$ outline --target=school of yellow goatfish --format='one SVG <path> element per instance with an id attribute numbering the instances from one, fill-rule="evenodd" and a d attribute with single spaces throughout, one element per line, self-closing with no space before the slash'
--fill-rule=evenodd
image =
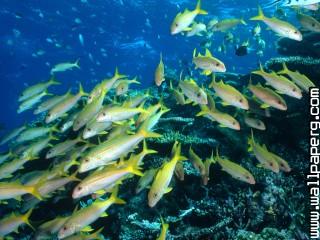
<path id="1" fill-rule="evenodd" d="M 157 154 L 157 150 L 149 149 L 147 143 L 149 138 L 162 138 L 161 134 L 154 132 L 155 127 L 163 115 L 170 111 L 166 106 L 163 98 L 156 104 L 150 104 L 151 96 L 148 89 L 133 97 L 127 97 L 131 84 L 140 84 L 136 78 L 132 79 L 115 69 L 114 75 L 101 81 L 89 92 L 79 84 L 77 94 L 69 91 L 62 95 L 53 95 L 47 91 L 52 86 L 61 84 L 56 76 L 66 71 L 81 69 L 78 61 L 57 64 L 51 70 L 51 79 L 26 88 L 18 98 L 20 104 L 18 112 L 33 111 L 35 115 L 45 115 L 41 126 L 24 125 L 14 130 L 2 139 L 0 145 L 14 143 L 8 152 L 0 155 L 0 205 L 8 204 L 10 200 L 15 199 L 22 202 L 22 210 L 0 218 L 0 239 L 6 239 L 14 232 L 18 232 L 23 225 L 27 225 L 34 230 L 34 239 L 50 239 L 53 235 L 61 239 L 104 239 L 101 233 L 103 229 L 92 229 L 90 225 L 100 218 L 108 216 L 106 212 L 113 204 L 125 204 L 126 201 L 118 197 L 119 186 L 130 177 L 139 178 L 136 190 L 137 195 L 145 188 L 148 192 L 146 202 L 152 208 L 173 189 L 170 184 L 173 177 L 184 180 L 184 162 L 189 160 L 200 175 L 205 186 L 210 179 L 210 165 L 215 164 L 221 165 L 221 169 L 237 180 L 250 184 L 256 184 L 255 176 L 235 161 L 221 154 L 218 149 L 208 149 L 212 157 L 203 160 L 192 147 L 182 150 L 184 146 L 176 141 L 168 155 L 168 159 L 157 169 L 147 169 L 143 167 L 145 157 L 150 154 Z M 253 130 L 267 131 L 266 123 L 250 114 L 249 98 L 258 103 L 261 109 L 273 108 L 280 111 L 287 111 L 287 101 L 298 100 L 315 84 L 307 77 L 283 63 L 283 70 L 279 72 L 268 71 L 262 66 L 251 73 L 262 81 L 255 84 L 250 80 L 245 89 L 239 89 L 219 79 L 217 72 L 222 74 L 229 69 L 220 59 L 215 58 L 208 48 L 203 52 L 196 49 L 190 55 L 194 66 L 204 78 L 211 77 L 212 81 L 209 85 L 201 84 L 199 79 L 184 78 L 181 74 L 180 80 L 167 82 L 170 94 L 175 100 L 177 104 L 199 109 L 198 117 L 204 117 L 219 127 L 232 129 L 238 131 L 244 127 L 251 127 L 251 134 L 248 138 L 249 151 L 256 159 L 261 167 L 276 173 L 291 171 L 289 163 L 276 153 L 270 151 L 266 145 L 255 139 Z M 67 216 L 58 216 L 53 219 L 43 219 L 41 224 L 31 224 L 29 218 L 38 204 L 51 198 L 69 183 L 74 183 L 74 188 L 69 194 L 75 201 L 87 196 L 95 196 L 91 205 L 76 209 Z M 209 13 L 202 9 L 200 0 L 192 11 L 186 10 L 177 14 L 170 28 L 171 34 L 193 35 L 204 28 L 199 24 L 194 23 L 198 15 L 205 15 Z M 297 27 L 285 21 L 265 16 L 262 8 L 258 7 L 258 15 L 249 19 L 253 21 L 260 21 L 266 24 L 270 30 L 279 36 L 302 42 L 303 36 Z M 17 173 L 29 161 L 46 161 L 49 166 L 47 170 L 37 170 L 29 172 L 17 178 Z M 227 19 L 211 25 L 212 31 L 224 31 L 232 28 L 239 24 L 247 24 L 241 19 Z M 166 66 L 161 52 L 159 65 L 155 67 L 154 82 L 159 88 L 166 80 Z M 320 23 L 309 15 L 298 13 L 298 19 L 304 27 L 311 31 L 320 32 Z M 161 230 L 157 239 L 165 239 L 170 227 L 161 216 Z M 233 116 L 223 110 L 224 106 L 232 106 L 239 113 Z M 68 131 L 75 137 L 65 139 L 60 136 Z M 244 118 L 245 126 L 241 126 L 237 118 Z M 49 164 L 58 158 L 55 164 Z M 256 32 L 261 31 L 260 25 Z"/>

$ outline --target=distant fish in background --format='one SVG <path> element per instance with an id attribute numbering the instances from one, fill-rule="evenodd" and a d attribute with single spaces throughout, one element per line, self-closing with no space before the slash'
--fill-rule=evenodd
<path id="1" fill-rule="evenodd" d="M 315 4 L 320 2 L 320 0 L 294 0 L 296 1 L 290 0 L 276 0 L 272 2 L 271 2 L 269 6 L 273 6 L 274 5 L 279 4 L 283 6 L 303 6 L 308 5 Z"/>
<path id="2" fill-rule="evenodd" d="M 68 62 L 58 64 L 53 67 L 50 72 L 51 74 L 52 75 L 57 72 L 63 72 L 69 70 L 73 70 L 71 69 L 76 68 L 80 69 L 79 62 L 80 59 L 77 59 L 74 63 Z"/>

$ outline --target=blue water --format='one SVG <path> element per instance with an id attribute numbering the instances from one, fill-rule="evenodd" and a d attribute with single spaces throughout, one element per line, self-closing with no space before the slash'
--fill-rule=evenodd
<path id="1" fill-rule="evenodd" d="M 19 115 L 16 112 L 18 105 L 17 99 L 22 90 L 26 87 L 49 79 L 49 73 L 52 66 L 58 63 L 68 61 L 72 62 L 80 58 L 81 70 L 77 70 L 58 74 L 56 78 L 64 84 L 49 89 L 53 94 L 62 94 L 72 86 L 76 92 L 77 82 L 81 82 L 86 90 L 90 91 L 97 82 L 112 74 L 117 65 L 121 72 L 133 77 L 137 75 L 142 83 L 142 87 L 151 86 L 153 82 L 154 69 L 159 61 L 159 55 L 162 51 L 166 66 L 180 72 L 182 62 L 191 64 L 192 53 L 194 48 L 200 49 L 200 43 L 205 39 L 201 37 L 187 38 L 183 36 L 171 36 L 169 31 L 171 23 L 176 14 L 186 8 L 193 9 L 196 4 L 195 0 L 182 0 L 178 1 L 170 0 L 107 0 L 67 0 L 44 1 L 34 0 L 25 1 L 15 0 L 2 0 L 0 8 L 0 74 L 1 78 L 0 97 L 1 110 L 0 121 L 9 130 L 33 119 L 32 111 L 25 112 Z M 207 23 L 213 18 L 223 19 L 232 17 L 239 18 L 244 17 L 248 24 L 247 26 L 240 26 L 233 30 L 233 34 L 239 38 L 240 43 L 252 38 L 252 29 L 256 23 L 248 20 L 249 17 L 256 15 L 258 2 L 254 0 L 242 1 L 207 1 L 203 0 L 203 8 L 209 12 L 209 16 L 199 16 L 196 20 Z M 234 45 L 228 45 L 226 55 L 217 51 L 218 46 L 221 45 L 225 33 L 217 33 L 211 38 L 212 42 L 211 52 L 226 64 L 228 71 L 239 73 L 247 73 L 256 67 L 259 61 L 263 62 L 271 57 L 276 55 L 275 44 L 276 37 L 262 25 L 262 37 L 267 43 L 264 57 L 260 58 L 253 52 L 244 57 L 237 57 L 234 53 Z M 271 15 L 275 9 L 266 9 L 267 14 Z M 79 41 L 79 33 L 83 36 L 84 44 Z"/>

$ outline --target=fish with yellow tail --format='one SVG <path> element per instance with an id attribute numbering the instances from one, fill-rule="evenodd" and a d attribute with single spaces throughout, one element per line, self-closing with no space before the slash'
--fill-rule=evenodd
<path id="1" fill-rule="evenodd" d="M 120 79 L 126 78 L 127 76 L 123 74 L 120 74 L 118 69 L 116 66 L 115 72 L 113 77 L 109 79 L 104 79 L 100 84 L 96 85 L 89 95 L 87 103 L 91 103 L 94 99 L 100 96 L 102 91 L 105 89 L 106 90 L 106 94 L 111 88 L 112 90 L 113 85 Z"/>
<path id="2" fill-rule="evenodd" d="M 175 167 L 178 161 L 188 160 L 185 156 L 181 156 L 181 144 L 177 142 L 173 145 L 172 153 L 172 157 L 170 161 L 164 163 L 157 173 L 148 194 L 148 203 L 149 207 L 154 207 L 164 195 L 172 190 L 169 186 L 170 183 L 174 173 Z"/>
<path id="3" fill-rule="evenodd" d="M 206 49 L 206 52 L 204 56 L 199 53 L 196 56 L 196 50 L 195 48 L 193 55 L 193 62 L 195 65 L 195 69 L 199 68 L 203 70 L 202 74 L 207 76 L 211 74 L 213 72 L 226 72 L 226 68 L 224 63 L 218 59 L 213 57 L 209 49 Z"/>
<path id="4" fill-rule="evenodd" d="M 103 106 L 103 102 L 106 95 L 107 90 L 105 89 L 104 88 L 101 92 L 100 96 L 96 98 L 90 103 L 85 106 L 79 113 L 75 119 L 73 125 L 73 130 L 76 131 L 80 130 L 83 127 L 93 119 L 99 112 L 101 110 Z"/>
<path id="5" fill-rule="evenodd" d="M 303 14 L 301 13 L 297 13 L 297 18 L 300 23 L 304 29 L 309 30 L 307 31 L 315 32 L 319 33 L 320 31 L 320 22 L 314 18 L 308 15 Z"/>
<path id="6" fill-rule="evenodd" d="M 204 162 L 205 169 L 205 173 L 202 177 L 202 181 L 205 186 L 207 185 L 209 180 L 210 180 L 210 169 L 211 165 L 215 163 L 216 161 L 214 157 L 214 155 L 212 151 L 211 157 L 206 159 Z"/>
<path id="7" fill-rule="evenodd" d="M 139 179 L 137 186 L 135 190 L 136 195 L 137 194 L 140 193 L 143 189 L 147 188 L 152 181 L 153 181 L 154 177 L 157 172 L 157 169 L 153 169 L 153 168 L 144 172 L 143 176 Z"/>
<path id="8" fill-rule="evenodd" d="M 113 87 L 116 89 L 116 96 L 118 96 L 123 95 L 127 93 L 129 89 L 129 85 L 132 84 L 141 84 L 137 79 L 137 77 L 134 78 L 130 80 L 128 79 L 123 79 L 116 82 Z"/>
<path id="9" fill-rule="evenodd" d="M 169 224 L 164 222 L 163 218 L 161 217 L 160 216 L 161 224 L 161 230 L 160 234 L 157 238 L 156 240 L 166 240 L 167 233 L 169 228 Z"/>
<path id="10" fill-rule="evenodd" d="M 279 110 L 286 111 L 287 109 L 287 105 L 285 101 L 281 96 L 271 89 L 266 87 L 264 87 L 259 83 L 256 85 L 252 85 L 252 83 L 251 82 L 248 86 L 248 88 L 254 95 L 256 97 L 261 101 L 264 103 L 261 106 L 261 108 L 266 108 L 271 107 L 275 108 Z"/>
<path id="11" fill-rule="evenodd" d="M 287 161 L 286 161 L 282 158 L 276 154 L 275 153 L 271 153 L 275 160 L 278 162 L 280 170 L 286 172 L 290 172 L 291 170 L 291 168 Z"/>
<path id="12" fill-rule="evenodd" d="M 268 169 L 276 173 L 279 173 L 279 165 L 272 154 L 268 151 L 266 147 L 259 144 L 255 142 L 254 135 L 253 137 L 253 132 L 251 132 L 251 138 L 249 138 L 248 143 L 249 143 L 249 147 L 248 151 L 253 153 L 258 161 L 259 161 L 261 166 L 266 169 Z"/>
<path id="13" fill-rule="evenodd" d="M 79 86 L 79 90 L 78 94 L 74 95 L 71 95 L 58 104 L 49 111 L 46 117 L 45 121 L 47 124 L 50 123 L 63 116 L 72 109 L 83 96 L 87 95 L 84 91 L 81 84 Z"/>
<path id="14" fill-rule="evenodd" d="M 296 27 L 289 23 L 281 20 L 274 17 L 273 18 L 269 18 L 265 16 L 261 7 L 259 5 L 258 10 L 259 11 L 258 16 L 253 17 L 249 20 L 252 20 L 263 21 L 269 28 L 280 36 L 292 39 L 292 40 L 301 41 L 303 40 L 303 37 L 301 33 Z"/>
<path id="15" fill-rule="evenodd" d="M 188 80 L 180 80 L 179 82 L 179 86 L 181 89 L 184 95 L 187 96 L 190 101 L 194 102 L 194 104 L 201 104 L 205 105 L 208 103 L 207 96 L 207 95 L 203 89 L 198 86 L 196 82 L 192 79 Z"/>
<path id="16" fill-rule="evenodd" d="M 201 9 L 201 0 L 198 0 L 198 2 L 196 7 L 197 8 L 192 11 L 190 11 L 187 9 L 183 12 L 178 13 L 173 21 L 173 22 L 171 25 L 171 34 L 174 35 L 180 33 L 184 31 L 191 31 L 192 28 L 190 26 L 198 14 L 206 15 L 208 14 L 207 11 Z"/>
<path id="17" fill-rule="evenodd" d="M 42 200 L 41 194 L 40 194 L 38 190 L 39 186 L 38 184 L 29 186 L 23 185 L 19 182 L 17 181 L 15 182 L 0 182 L 0 202 L 1 200 L 14 199 L 20 199 L 21 196 L 27 194 L 31 194 L 40 200 Z"/>
<path id="18" fill-rule="evenodd" d="M 29 87 L 25 89 L 19 97 L 18 101 L 20 102 L 24 101 L 41 93 L 47 90 L 47 88 L 53 85 L 59 85 L 60 83 L 55 78 L 51 78 L 49 81 L 45 82 L 41 82 L 39 83 Z"/>
<path id="19" fill-rule="evenodd" d="M 251 184 L 255 184 L 256 183 L 254 178 L 252 174 L 246 169 L 242 167 L 242 166 L 236 163 L 231 161 L 228 159 L 224 157 L 220 157 L 218 151 L 218 149 L 216 149 L 216 162 L 221 166 L 223 171 L 227 172 L 229 174 L 234 178 L 241 181 Z"/>
<path id="20" fill-rule="evenodd" d="M 263 131 L 266 130 L 266 127 L 263 121 L 259 119 L 247 116 L 244 116 L 244 121 L 247 126 L 253 128 Z"/>
<path id="21" fill-rule="evenodd" d="M 103 166 L 107 165 L 117 160 L 122 156 L 124 156 L 134 149 L 138 144 L 146 138 L 157 138 L 162 135 L 152 132 L 150 132 L 143 128 L 140 128 L 136 134 L 131 135 L 125 134 L 127 133 L 122 133 L 116 137 L 106 141 L 97 146 L 93 148 L 81 159 L 80 164 L 79 171 L 80 173 L 85 172 Z"/>
<path id="22" fill-rule="evenodd" d="M 209 120 L 218 122 L 220 127 L 226 128 L 225 127 L 235 130 L 240 130 L 240 123 L 232 116 L 226 113 L 224 113 L 216 109 L 214 101 L 212 97 L 213 96 L 208 95 L 209 103 L 210 107 L 204 105 L 200 105 L 201 111 L 195 116 L 202 116 L 209 119 Z"/>
<path id="23" fill-rule="evenodd" d="M 7 216 L 0 220 L 0 240 L 3 236 L 4 237 L 13 232 L 18 232 L 18 228 L 23 225 L 25 224 L 34 229 L 34 228 L 30 223 L 29 219 L 32 213 L 33 208 L 26 213 L 22 215 L 20 215 L 13 213 L 8 216 Z"/>
<path id="24" fill-rule="evenodd" d="M 105 212 L 111 205 L 116 204 L 125 204 L 125 201 L 119 198 L 118 197 L 118 185 L 113 190 L 113 191 L 109 199 L 103 200 L 98 199 L 93 202 L 90 206 L 83 208 L 73 213 L 70 217 L 61 228 L 58 233 L 58 239 L 64 239 L 76 233 L 90 231 L 91 229 L 89 225 L 96 221 L 98 218 L 108 216 Z"/>
<path id="25" fill-rule="evenodd" d="M 309 88 L 314 87 L 315 87 L 315 85 L 308 77 L 303 74 L 302 74 L 297 71 L 293 71 L 289 70 L 286 64 L 287 63 L 283 63 L 283 70 L 277 73 L 280 74 L 285 74 L 289 76 L 291 80 L 295 83 L 303 90 L 308 93 L 309 92 Z"/>
<path id="26" fill-rule="evenodd" d="M 275 72 L 267 73 L 263 68 L 262 64 L 260 62 L 260 69 L 252 72 L 254 74 L 261 76 L 266 82 L 266 84 L 271 86 L 275 89 L 276 89 L 278 93 L 282 94 L 299 99 L 303 98 L 302 97 L 302 92 L 300 88 L 295 84 L 291 81 L 283 76 L 278 76 Z"/>
<path id="27" fill-rule="evenodd" d="M 137 175 L 139 176 L 143 176 L 143 174 L 140 170 L 139 163 L 139 158 L 133 158 L 125 162 L 121 162 L 112 166 L 108 166 L 101 170 L 99 170 L 90 175 L 83 180 L 75 187 L 71 196 L 75 199 L 83 197 L 107 188 L 113 184 L 123 179 L 131 174 Z"/>
<path id="28" fill-rule="evenodd" d="M 79 62 L 80 59 L 77 59 L 74 63 L 70 62 L 68 62 L 60 63 L 56 65 L 52 68 L 50 72 L 52 76 L 55 73 L 60 72 L 64 72 L 68 70 L 73 70 L 75 68 L 80 69 Z"/>
<path id="29" fill-rule="evenodd" d="M 187 102 L 183 93 L 173 87 L 172 81 L 170 81 L 170 87 L 169 89 L 171 93 L 175 99 L 177 103 L 177 104 L 182 105 L 188 104 L 187 103 Z"/>
<path id="30" fill-rule="evenodd" d="M 159 87 L 162 83 L 163 82 L 165 81 L 165 74 L 164 70 L 165 71 L 162 55 L 162 52 L 160 55 L 160 61 L 155 71 L 155 84 Z"/>
<path id="31" fill-rule="evenodd" d="M 194 151 L 190 146 L 189 151 L 189 158 L 192 163 L 194 167 L 200 174 L 202 177 L 205 173 L 205 168 L 204 164 L 202 160 Z"/>
<path id="32" fill-rule="evenodd" d="M 217 31 L 226 32 L 228 30 L 232 29 L 241 24 L 243 25 L 247 25 L 247 24 L 242 18 L 240 19 L 232 18 L 234 19 L 225 19 L 218 22 L 212 26 L 212 31 L 217 32 Z"/>
<path id="33" fill-rule="evenodd" d="M 94 232 L 90 234 L 81 233 L 65 238 L 65 240 L 102 240 L 106 239 L 102 236 L 101 237 L 101 232 L 102 232 L 104 228 L 103 227 Z"/>
<path id="34" fill-rule="evenodd" d="M 221 80 L 220 82 L 216 82 L 215 77 L 216 76 L 212 76 L 212 81 L 209 87 L 213 88 L 215 91 L 216 95 L 222 99 L 223 101 L 222 105 L 226 106 L 231 105 L 241 109 L 248 110 L 249 108 L 248 100 L 244 97 L 242 93 L 240 93 L 237 89 L 230 85 L 226 84 Z"/>

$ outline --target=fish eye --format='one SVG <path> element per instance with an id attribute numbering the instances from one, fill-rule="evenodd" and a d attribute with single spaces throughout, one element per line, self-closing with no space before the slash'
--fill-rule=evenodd
<path id="1" fill-rule="evenodd" d="M 200 98 L 201 97 L 201 93 L 198 93 L 197 96 L 197 98 Z"/>
<path id="2" fill-rule="evenodd" d="M 90 132 L 93 130 L 90 128 L 86 129 Z"/>
<path id="3" fill-rule="evenodd" d="M 89 159 L 85 159 L 84 162 L 88 163 L 89 161 Z"/>
<path id="4" fill-rule="evenodd" d="M 314 27 L 315 27 L 315 23 L 312 23 L 311 26 Z"/>
<path id="5" fill-rule="evenodd" d="M 178 27 L 178 23 L 175 23 L 175 26 Z"/>
<path id="6" fill-rule="evenodd" d="M 273 167 L 273 163 L 268 164 L 272 167 Z"/>
<path id="7" fill-rule="evenodd" d="M 156 193 L 154 193 L 153 196 L 156 197 L 159 195 Z"/>
<path id="8" fill-rule="evenodd" d="M 79 191 L 83 190 L 81 189 L 83 188 L 79 186 L 77 189 Z"/>
<path id="9" fill-rule="evenodd" d="M 51 117 L 51 116 L 50 112 L 47 116 L 50 117 Z"/>
<path id="10" fill-rule="evenodd" d="M 257 121 L 257 125 L 260 126 L 261 124 L 261 123 Z"/>
<path id="11" fill-rule="evenodd" d="M 241 99 L 238 101 L 241 103 L 244 101 Z"/>
<path id="12" fill-rule="evenodd" d="M 236 125 L 236 122 L 234 121 L 231 123 L 234 125 Z"/>
<path id="13" fill-rule="evenodd" d="M 106 116 L 106 113 L 104 112 L 101 114 L 104 116 Z"/>
<path id="14" fill-rule="evenodd" d="M 284 167 L 284 164 L 280 164 L 281 167 Z"/>
<path id="15" fill-rule="evenodd" d="M 66 225 L 64 228 L 63 226 L 63 230 L 66 231 L 67 229 Z"/>
<path id="16" fill-rule="evenodd" d="M 218 63 L 216 63 L 217 68 L 219 66 L 221 65 Z"/>
<path id="17" fill-rule="evenodd" d="M 246 176 L 246 179 L 250 179 L 250 177 L 248 176 Z"/>
<path id="18" fill-rule="evenodd" d="M 282 105 L 282 103 L 279 99 L 277 102 L 277 103 Z"/>
<path id="19" fill-rule="evenodd" d="M 291 90 L 294 92 L 296 92 L 296 89 L 294 88 Z"/>

